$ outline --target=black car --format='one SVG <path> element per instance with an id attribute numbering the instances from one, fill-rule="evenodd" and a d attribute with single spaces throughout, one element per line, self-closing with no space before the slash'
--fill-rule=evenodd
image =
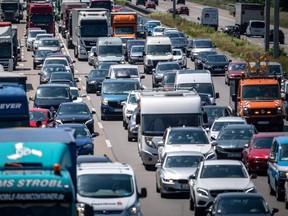
<path id="1" fill-rule="evenodd" d="M 200 96 L 202 104 L 203 107 L 209 105 L 215 105 L 217 104 L 212 104 L 210 98 L 211 97 L 210 94 L 202 93 L 198 93 L 199 97 Z"/>
<path id="2" fill-rule="evenodd" d="M 55 120 L 56 124 L 75 123 L 81 123 L 86 125 L 91 133 L 94 133 L 94 123 L 93 114 L 97 113 L 96 112 L 95 110 L 90 111 L 86 103 L 82 102 L 65 102 L 60 105 L 55 116 Z"/>
<path id="3" fill-rule="evenodd" d="M 176 3 L 177 4 L 184 4 L 185 6 L 185 0 L 177 0 Z"/>
<path id="4" fill-rule="evenodd" d="M 106 78 L 108 71 L 103 69 L 92 69 L 89 73 L 87 77 L 87 75 L 85 76 L 86 80 L 86 92 L 88 93 L 92 93 L 101 92 L 102 81 Z"/>
<path id="5" fill-rule="evenodd" d="M 280 44 L 284 44 L 285 42 L 285 36 L 282 30 L 279 29 L 279 42 Z M 272 42 L 273 42 L 274 38 L 273 35 L 274 37 L 274 30 L 269 30 L 269 41 Z"/>
<path id="6" fill-rule="evenodd" d="M 205 61 L 203 64 L 203 69 L 209 70 L 211 74 L 225 74 L 225 72 L 228 68 L 229 62 L 232 62 L 225 56 L 227 55 L 216 54 L 218 55 L 209 55 L 207 56 Z"/>
<path id="7" fill-rule="evenodd" d="M 209 55 L 216 55 L 217 53 L 218 52 L 210 51 L 201 51 L 203 52 L 199 52 L 197 56 L 195 56 L 194 65 L 195 65 L 195 69 L 203 69 L 203 62 L 207 61 L 206 60 L 206 57 Z"/>
<path id="8" fill-rule="evenodd" d="M 116 65 L 119 63 L 113 62 L 99 62 L 99 63 L 97 68 L 95 67 L 97 69 L 101 69 L 102 71 L 102 69 L 107 71 L 108 72 L 111 65 Z"/>
<path id="9" fill-rule="evenodd" d="M 162 79 L 160 83 L 158 83 L 159 87 L 161 87 L 165 90 L 172 90 L 174 87 L 175 79 L 177 72 L 178 71 L 166 71 L 163 75 Z"/>
<path id="10" fill-rule="evenodd" d="M 38 73 L 40 76 L 40 84 L 43 84 L 48 83 L 49 80 L 52 73 L 55 72 L 64 72 L 71 73 L 71 71 L 69 70 L 67 70 L 66 66 L 62 64 L 49 64 L 44 66 L 43 66 L 41 70 L 42 71 Z"/>
<path id="11" fill-rule="evenodd" d="M 187 45 L 187 39 L 183 37 L 172 37 L 174 38 L 170 38 L 172 46 L 173 49 L 177 48 L 182 49 L 182 50 L 185 54 L 185 50 Z"/>
<path id="12" fill-rule="evenodd" d="M 53 72 L 51 75 L 49 80 L 48 83 L 54 83 L 58 82 L 58 83 L 62 81 L 64 81 L 61 83 L 70 83 L 70 86 L 73 87 L 77 87 L 76 82 L 79 82 L 78 78 L 74 78 L 73 74 L 69 72 Z"/>
<path id="13" fill-rule="evenodd" d="M 69 85 L 61 84 L 41 84 L 43 85 L 39 85 L 37 89 L 34 97 L 30 97 L 29 100 L 34 101 L 34 107 L 43 108 L 49 109 L 53 114 L 56 112 L 61 103 L 66 102 L 72 102 L 72 101 L 77 99 L 76 97 L 72 98 Z"/>
<path id="14" fill-rule="evenodd" d="M 36 50 L 35 54 L 32 55 L 33 59 L 33 69 L 37 69 L 37 67 L 41 66 L 43 63 L 45 59 L 49 53 L 53 53 L 52 52 L 51 50 Z"/>
<path id="15" fill-rule="evenodd" d="M 212 125 L 215 119 L 221 117 L 228 116 L 232 116 L 232 111 L 228 106 L 212 105 L 206 105 L 208 106 L 203 106 L 203 109 L 206 114 L 207 114 L 208 120 L 207 124 L 204 125 L 205 127 L 210 128 Z"/>
<path id="16" fill-rule="evenodd" d="M 217 137 L 217 141 L 213 141 L 216 146 L 216 151 L 218 160 L 219 159 L 241 159 L 241 154 L 244 148 L 244 144 L 247 144 L 253 135 L 258 133 L 258 132 L 255 126 L 251 124 L 228 124 L 221 129 Z"/>
<path id="17" fill-rule="evenodd" d="M 146 2 L 146 0 L 136 0 L 136 5 L 141 5 L 145 6 Z"/>
<path id="18" fill-rule="evenodd" d="M 220 193 L 215 199 L 213 203 L 207 211 L 206 209 L 206 216 L 221 216 L 225 215 L 234 216 L 240 216 L 238 215 L 245 216 L 251 215 L 264 216 L 271 216 L 278 212 L 279 210 L 275 208 L 270 209 L 268 205 L 263 196 L 257 193 L 234 192 L 227 193 Z"/>

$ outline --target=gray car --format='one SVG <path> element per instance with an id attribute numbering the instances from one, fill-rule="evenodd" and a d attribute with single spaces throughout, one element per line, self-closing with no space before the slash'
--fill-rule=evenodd
<path id="1" fill-rule="evenodd" d="M 244 165 L 241 161 L 235 160 L 207 160 L 202 162 L 201 162 L 195 173 L 189 177 L 190 201 L 190 210 L 194 210 L 195 215 L 202 215 L 205 210 L 211 205 L 218 194 L 229 192 L 235 192 L 256 193 L 256 189 L 252 179 L 258 177 L 253 174 L 250 176 Z"/>
<path id="2" fill-rule="evenodd" d="M 195 38 L 197 39 L 193 39 L 192 46 L 190 53 L 191 61 L 194 61 L 199 52 L 206 51 L 215 51 L 216 53 L 215 47 L 216 47 L 213 43 L 211 39 L 199 38 Z"/>
<path id="3" fill-rule="evenodd" d="M 179 151 L 175 152 L 168 152 L 160 163 L 158 163 L 155 165 L 157 169 L 156 172 L 156 191 L 161 194 L 161 198 L 168 194 L 181 193 L 189 193 L 188 181 L 188 177 L 193 174 L 194 174 L 200 162 L 204 160 L 204 156 L 200 152 L 186 151 Z"/>
<path id="4" fill-rule="evenodd" d="M 144 45 L 134 45 L 136 46 L 132 46 L 131 51 L 129 53 L 128 58 L 128 62 L 129 64 L 133 64 L 138 62 L 143 63 L 143 57 Z"/>

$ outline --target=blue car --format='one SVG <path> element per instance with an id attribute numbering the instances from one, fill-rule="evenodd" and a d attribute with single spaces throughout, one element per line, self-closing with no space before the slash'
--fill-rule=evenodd
<path id="1" fill-rule="evenodd" d="M 59 125 L 56 127 L 61 128 L 70 128 L 75 129 L 75 134 L 74 134 L 76 142 L 77 148 L 77 155 L 93 155 L 94 153 L 94 147 L 93 138 L 97 136 L 96 135 L 95 133 L 91 134 L 88 128 L 85 124 L 77 123 L 69 123 L 65 124 Z"/>
<path id="2" fill-rule="evenodd" d="M 109 117 L 117 117 L 122 119 L 123 117 L 122 106 L 123 108 L 122 102 L 127 100 L 128 95 L 130 91 L 135 90 L 139 90 L 140 88 L 140 84 L 138 80 L 136 79 L 125 78 L 121 78 L 119 79 L 106 79 L 102 82 L 101 97 L 101 120 L 105 120 Z"/>

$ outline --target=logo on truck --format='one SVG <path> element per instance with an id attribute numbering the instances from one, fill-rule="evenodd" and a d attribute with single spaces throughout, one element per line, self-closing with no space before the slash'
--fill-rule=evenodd
<path id="1" fill-rule="evenodd" d="M 1 104 L 0 105 L 0 109 L 21 109 L 21 103 L 7 103 L 9 104 L 5 103 L 6 104 L 3 103 Z"/>
<path id="2" fill-rule="evenodd" d="M 26 147 L 23 146 L 23 143 L 19 143 L 15 144 L 15 154 L 9 155 L 6 157 L 11 160 L 16 160 L 25 156 L 34 155 L 40 157 L 42 157 L 42 152 L 38 150 Z"/>

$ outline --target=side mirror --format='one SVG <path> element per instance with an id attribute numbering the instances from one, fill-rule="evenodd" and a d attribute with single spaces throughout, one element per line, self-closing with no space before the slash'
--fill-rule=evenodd
<path id="1" fill-rule="evenodd" d="M 155 168 L 161 168 L 161 163 L 156 163 Z"/>
<path id="2" fill-rule="evenodd" d="M 189 176 L 189 179 L 194 179 L 192 180 L 196 179 L 196 175 L 194 174 L 193 174 Z"/>
<path id="3" fill-rule="evenodd" d="M 248 148 L 250 146 L 248 144 L 244 144 L 244 148 Z"/>
<path id="4" fill-rule="evenodd" d="M 91 112 L 92 114 L 96 114 L 96 113 L 95 109 L 92 109 Z"/>
<path id="5" fill-rule="evenodd" d="M 95 51 L 93 55 L 96 57 L 97 57 L 97 53 Z"/>
<path id="6" fill-rule="evenodd" d="M 160 147 L 163 147 L 164 145 L 163 140 L 161 140 L 157 143 L 158 145 L 156 146 Z"/>
<path id="7" fill-rule="evenodd" d="M 73 59 L 72 63 L 76 63 L 75 59 L 74 61 Z"/>
<path id="8" fill-rule="evenodd" d="M 272 212 L 271 210 L 272 215 L 273 215 L 278 212 L 279 212 L 279 209 L 275 208 L 272 208 Z"/>
<path id="9" fill-rule="evenodd" d="M 211 145 L 213 146 L 217 146 L 217 141 L 216 140 L 212 140 Z"/>
<path id="10" fill-rule="evenodd" d="M 145 77 L 145 75 L 143 75 L 139 78 L 142 79 L 146 78 Z"/>
<path id="11" fill-rule="evenodd" d="M 155 68 L 153 68 L 152 71 L 152 73 L 155 73 Z"/>
<path id="12" fill-rule="evenodd" d="M 147 197 L 147 189 L 145 188 L 141 188 L 141 191 L 139 195 L 140 198 L 144 198 Z"/>
<path id="13" fill-rule="evenodd" d="M 96 93 L 97 96 L 100 96 L 101 94 L 100 90 L 99 92 L 98 90 Z"/>
<path id="14" fill-rule="evenodd" d="M 78 99 L 77 98 L 75 95 L 73 98 L 72 96 L 72 99 L 73 101 Z"/>
<path id="15" fill-rule="evenodd" d="M 200 17 L 196 17 L 198 18 L 196 19 L 200 21 Z"/>
<path id="16" fill-rule="evenodd" d="M 82 94 L 81 97 L 87 97 L 87 94 Z"/>
<path id="17" fill-rule="evenodd" d="M 268 159 L 269 162 L 275 163 L 275 157 L 273 156 L 269 156 Z"/>
<path id="18" fill-rule="evenodd" d="M 121 104 L 123 107 L 126 103 L 126 101 L 122 101 Z"/>

